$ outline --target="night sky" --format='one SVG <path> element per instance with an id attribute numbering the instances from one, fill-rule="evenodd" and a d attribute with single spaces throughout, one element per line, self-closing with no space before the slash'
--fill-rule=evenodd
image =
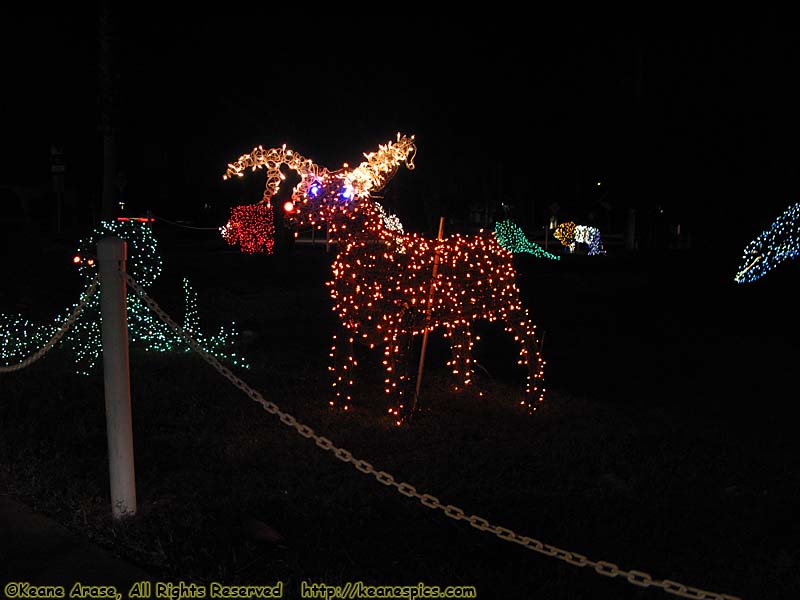
<path id="1" fill-rule="evenodd" d="M 560 220 L 594 220 L 620 233 L 626 210 L 633 207 L 643 216 L 662 210 L 665 219 L 692 231 L 694 246 L 740 248 L 789 205 L 800 200 L 797 149 L 800 51 L 789 15 L 765 11 L 688 12 L 645 10 L 641 14 L 569 7 L 522 14 L 512 7 L 449 13 L 406 5 L 305 13 L 255 5 L 192 7 L 190 11 L 139 4 L 115 8 L 112 41 L 117 96 L 114 117 L 126 200 L 131 208 L 172 216 L 197 214 L 204 204 L 214 205 L 222 216 L 231 204 L 258 200 L 261 178 L 248 190 L 221 181 L 226 164 L 259 144 L 269 147 L 284 143 L 329 169 L 359 162 L 362 154 L 400 133 L 415 134 L 419 150 L 414 173 L 400 172 L 386 201 L 410 229 L 427 229 L 440 212 L 459 220 L 475 197 L 492 211 L 505 201 L 515 219 L 530 227 L 542 225 L 550 207 L 557 203 Z M 98 77 L 98 9 L 92 5 L 77 9 L 66 6 L 6 19 L 2 50 L 5 82 L 2 98 L 5 156 L 0 172 L 0 185 L 33 185 L 50 179 L 50 144 L 63 147 L 67 187 L 74 190 L 73 210 L 81 212 L 80 202 L 98 202 L 101 179 Z"/>

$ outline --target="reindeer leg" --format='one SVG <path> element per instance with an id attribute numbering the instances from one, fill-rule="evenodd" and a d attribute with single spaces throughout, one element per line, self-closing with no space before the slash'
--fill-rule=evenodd
<path id="1" fill-rule="evenodd" d="M 408 373 L 408 357 L 411 335 L 404 331 L 398 330 L 388 334 L 385 340 L 383 352 L 383 364 L 385 369 L 384 390 L 387 401 L 387 413 L 395 419 L 396 424 L 400 424 L 409 416 L 408 412 L 410 407 L 407 398 L 408 384 L 410 380 Z"/>
<path id="2" fill-rule="evenodd" d="M 332 379 L 332 386 L 335 392 L 334 399 L 329 402 L 330 407 L 348 411 L 352 406 L 353 371 L 357 365 L 354 355 L 354 345 L 352 336 L 348 336 L 344 339 L 339 339 L 334 335 L 330 354 L 331 362 L 329 369 Z"/>
<path id="3" fill-rule="evenodd" d="M 400 414 L 405 419 L 411 415 L 412 406 L 410 388 L 411 381 L 409 358 L 411 354 L 411 348 L 413 337 L 409 332 L 402 330 L 395 335 L 395 348 L 394 359 L 395 363 L 394 372 L 397 383 L 396 394 L 396 399 Z"/>
<path id="4" fill-rule="evenodd" d="M 543 384 L 545 363 L 541 354 L 541 344 L 537 335 L 536 326 L 530 321 L 525 310 L 525 314 L 515 311 L 506 318 L 506 330 L 514 334 L 514 339 L 520 343 L 520 357 L 518 364 L 525 366 L 527 371 L 525 387 L 525 399 L 519 403 L 531 413 L 537 409 L 537 405 L 543 401 L 545 390 Z"/>
<path id="5" fill-rule="evenodd" d="M 472 349 L 473 343 L 471 329 L 467 324 L 458 324 L 450 327 L 445 335 L 450 338 L 451 359 L 448 363 L 451 373 L 455 378 L 455 382 L 453 386 L 453 391 L 463 390 L 474 383 L 474 368 L 472 356 Z"/>

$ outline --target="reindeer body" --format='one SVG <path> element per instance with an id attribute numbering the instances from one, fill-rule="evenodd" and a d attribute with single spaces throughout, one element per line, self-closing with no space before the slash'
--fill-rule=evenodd
<path id="1" fill-rule="evenodd" d="M 448 364 L 456 380 L 455 389 L 469 386 L 474 380 L 473 343 L 473 324 L 479 320 L 502 323 L 520 344 L 520 363 L 528 366 L 524 405 L 534 411 L 544 392 L 540 387 L 544 363 L 536 343 L 535 330 L 523 305 L 517 285 L 512 253 L 501 246 L 493 234 L 453 235 L 440 241 L 427 239 L 415 234 L 399 234 L 385 228 L 376 204 L 367 199 L 362 204 L 357 218 L 344 229 L 337 227 L 337 231 L 348 231 L 339 240 L 342 248 L 332 266 L 331 294 L 336 312 L 349 337 L 347 345 L 335 344 L 333 349 L 337 403 L 347 407 L 351 401 L 349 390 L 353 380 L 348 373 L 356 367 L 351 345 L 357 341 L 383 350 L 386 373 L 384 391 L 391 398 L 388 410 L 400 419 L 407 410 L 406 398 L 409 381 L 407 351 L 411 337 L 437 329 L 444 329 L 444 336 L 450 340 L 452 358 Z"/>
<path id="2" fill-rule="evenodd" d="M 332 279 L 327 282 L 341 324 L 348 336 L 344 342 L 334 336 L 331 371 L 336 396 L 329 404 L 348 410 L 352 403 L 351 390 L 357 362 L 352 349 L 356 342 L 383 351 L 384 383 L 388 411 L 399 425 L 411 412 L 407 397 L 409 377 L 409 350 L 412 337 L 439 328 L 450 341 L 452 358 L 448 364 L 457 381 L 456 388 L 468 386 L 474 381 L 472 327 L 477 320 L 500 321 L 520 345 L 520 364 L 528 367 L 524 399 L 519 403 L 533 412 L 545 394 L 541 385 L 544 365 L 536 338 L 535 329 L 521 300 L 511 252 L 500 245 L 494 234 L 453 235 L 439 241 L 404 232 L 387 217 L 382 207 L 370 197 L 369 192 L 384 184 L 402 162 L 413 168 L 408 158 L 415 149 L 411 140 L 398 136 L 398 144 L 382 146 L 378 153 L 364 155 L 368 160 L 353 171 L 330 172 L 318 170 L 303 174 L 293 196 L 295 207 L 288 215 L 296 226 L 327 224 L 331 241 L 340 249 L 332 265 Z M 237 164 L 252 166 L 244 157 Z"/>

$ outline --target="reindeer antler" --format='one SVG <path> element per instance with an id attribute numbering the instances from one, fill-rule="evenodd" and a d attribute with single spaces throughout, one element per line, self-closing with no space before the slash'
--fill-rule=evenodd
<path id="1" fill-rule="evenodd" d="M 228 164 L 223 180 L 227 180 L 233 175 L 242 177 L 244 171 L 248 168 L 254 171 L 259 168 L 265 168 L 267 172 L 267 181 L 262 202 L 269 203 L 270 199 L 278 192 L 281 183 L 285 178 L 280 169 L 281 165 L 285 165 L 300 175 L 301 180 L 293 191 L 293 196 L 300 194 L 305 195 L 313 183 L 323 178 L 328 174 L 328 170 L 315 164 L 315 163 L 290 149 L 285 146 L 265 150 L 262 146 L 255 147 L 251 153 L 242 155 L 237 161 Z"/>
<path id="2" fill-rule="evenodd" d="M 293 198 L 306 196 L 313 183 L 321 181 L 331 174 L 326 168 L 318 166 L 313 162 L 283 145 L 279 148 L 264 149 L 261 145 L 255 148 L 250 153 L 240 156 L 238 160 L 229 164 L 223 179 L 227 180 L 234 175 L 241 177 L 248 168 L 254 171 L 259 168 L 265 168 L 267 172 L 267 180 L 262 202 L 267 203 L 278 191 L 282 182 L 285 178 L 280 169 L 283 164 L 298 173 L 301 179 L 293 191 Z M 355 195 L 361 197 L 369 196 L 370 192 L 380 190 L 396 172 L 403 162 L 410 171 L 414 169 L 413 159 L 416 153 L 413 135 L 409 137 L 398 133 L 396 142 L 389 141 L 386 145 L 380 145 L 378 151 L 364 154 L 365 160 L 356 169 L 339 176 L 344 178 Z"/>
<path id="3" fill-rule="evenodd" d="M 398 133 L 396 144 L 391 141 L 384 145 L 380 145 L 378 151 L 364 154 L 366 160 L 346 176 L 350 185 L 357 196 L 367 196 L 372 191 L 376 191 L 382 188 L 395 173 L 403 162 L 410 171 L 415 168 L 413 161 L 416 151 L 416 147 L 413 141 L 414 136 L 409 137 Z"/>

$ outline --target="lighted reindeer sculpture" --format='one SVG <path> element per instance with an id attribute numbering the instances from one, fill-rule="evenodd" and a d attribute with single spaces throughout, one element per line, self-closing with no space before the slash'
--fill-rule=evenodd
<path id="1" fill-rule="evenodd" d="M 331 406 L 350 410 L 355 369 L 354 344 L 359 343 L 382 351 L 388 412 L 399 425 L 413 413 L 410 396 L 409 354 L 413 337 L 440 328 L 451 346 L 450 370 L 456 379 L 455 390 L 474 384 L 473 324 L 480 319 L 500 322 L 519 344 L 519 362 L 527 371 L 524 397 L 519 405 L 533 412 L 544 398 L 543 377 L 544 364 L 534 326 L 520 297 L 512 253 L 499 244 L 494 234 L 452 235 L 444 239 L 427 239 L 417 234 L 404 232 L 397 219 L 388 215 L 370 194 L 382 189 L 403 163 L 411 171 L 416 148 L 412 137 L 398 135 L 397 140 L 380 146 L 378 151 L 363 155 L 367 159 L 356 168 L 329 171 L 285 147 L 267 150 L 259 147 L 230 164 L 224 178 L 260 168 L 267 170 L 267 184 L 261 204 L 268 204 L 280 187 L 282 164 L 300 175 L 285 220 L 296 228 L 328 226 L 329 239 L 339 250 L 332 266 L 332 279 L 327 282 L 340 321 L 347 335 L 343 341 L 335 336 L 331 351 L 334 394 Z"/>

